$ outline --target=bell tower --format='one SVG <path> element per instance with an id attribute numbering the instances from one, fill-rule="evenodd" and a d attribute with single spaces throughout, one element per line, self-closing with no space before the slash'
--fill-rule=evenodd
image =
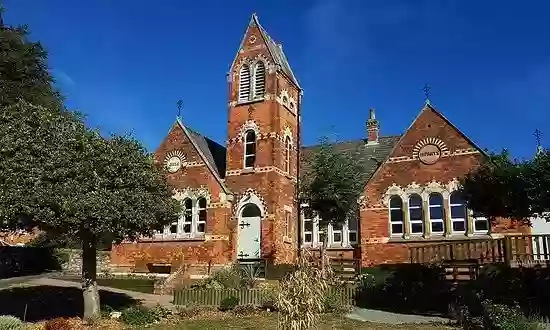
<path id="1" fill-rule="evenodd" d="M 234 220 L 240 222 L 250 203 L 255 203 L 261 213 L 259 243 L 247 242 L 243 234 L 238 237 L 235 254 L 237 259 L 252 259 L 253 254 L 274 263 L 288 263 L 293 261 L 298 247 L 298 219 L 296 198 L 299 143 L 299 120 L 302 91 L 283 51 L 282 45 L 274 41 L 260 24 L 257 16 L 253 13 L 228 75 L 229 91 L 229 102 L 226 183 L 235 196 Z M 248 221 L 237 227 L 251 228 Z M 255 251 L 254 244 L 260 249 L 260 253 L 250 253 L 246 251 Z"/>

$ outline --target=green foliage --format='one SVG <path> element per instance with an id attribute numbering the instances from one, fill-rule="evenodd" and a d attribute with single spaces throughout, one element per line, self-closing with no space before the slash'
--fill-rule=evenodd
<path id="1" fill-rule="evenodd" d="M 335 286 L 330 289 L 326 291 L 324 298 L 324 312 L 327 313 L 340 314 L 338 315 L 344 314 L 350 312 L 351 308 L 349 304 L 346 300 L 344 294 L 345 286 Z"/>
<path id="2" fill-rule="evenodd" d="M 260 275 L 260 269 L 257 265 L 248 264 L 241 268 L 241 286 L 246 286 L 244 287 L 252 288 L 256 287 L 258 283 L 258 279 Z"/>
<path id="3" fill-rule="evenodd" d="M 534 330 L 543 329 L 539 324 L 539 322 L 535 319 L 526 317 L 519 308 L 507 306 L 508 305 L 493 304 L 489 301 L 485 301 L 483 304 L 484 308 L 484 329 L 507 330 Z"/>
<path id="4" fill-rule="evenodd" d="M 0 315 L 0 330 L 14 330 L 19 329 L 22 325 L 23 324 L 21 320 L 16 317 L 9 315 Z"/>
<path id="5" fill-rule="evenodd" d="M 526 222 L 533 216 L 550 216 L 546 212 L 550 211 L 550 192 L 547 188 L 550 184 L 550 152 L 543 150 L 532 159 L 524 160 L 513 160 L 508 152 L 504 151 L 499 154 L 493 154 L 478 168 L 462 179 L 462 191 L 469 207 L 493 220 L 499 217 L 511 218 Z"/>
<path id="6" fill-rule="evenodd" d="M 239 303 L 239 298 L 235 296 L 230 296 L 223 299 L 220 304 L 220 308 L 218 308 L 222 311 L 226 311 L 233 310 Z"/>
<path id="7" fill-rule="evenodd" d="M 238 289 L 242 287 L 245 282 L 243 278 L 243 272 L 238 264 L 235 264 L 229 267 L 225 267 L 214 272 L 213 274 L 206 278 L 196 285 L 196 287 L 206 288 L 221 289 Z"/>
<path id="8" fill-rule="evenodd" d="M 365 172 L 365 165 L 351 158 L 350 154 L 337 151 L 329 142 L 327 138 L 322 138 L 320 144 L 313 151 L 311 155 L 307 158 L 307 166 L 301 175 L 300 182 L 300 199 L 308 203 L 311 210 L 319 215 L 321 219 L 320 227 L 325 227 L 329 223 L 344 223 L 348 218 L 357 217 L 358 211 L 358 199 L 364 188 L 364 180 L 361 180 L 361 174 Z"/>
<path id="9" fill-rule="evenodd" d="M 137 307 L 131 307 L 122 311 L 120 319 L 124 323 L 129 325 L 142 326 L 146 325 L 151 324 L 159 320 L 158 316 L 154 311 L 141 306 Z"/>
<path id="10" fill-rule="evenodd" d="M 263 283 L 259 285 L 262 295 L 262 300 L 261 307 L 265 309 L 269 309 L 271 311 L 277 311 L 277 301 L 279 293 L 279 289 L 278 285 L 267 283 Z"/>
<path id="11" fill-rule="evenodd" d="M 29 32 L 26 26 L 13 27 L 4 25 L 0 19 L 0 64 L 0 107 L 18 102 L 21 99 L 34 104 L 44 106 L 53 109 L 62 109 L 62 99 L 59 93 L 53 87 L 53 78 L 48 71 L 47 62 L 47 54 L 39 42 L 33 42 L 28 39 Z M 0 7 L 0 17 L 4 8 Z"/>

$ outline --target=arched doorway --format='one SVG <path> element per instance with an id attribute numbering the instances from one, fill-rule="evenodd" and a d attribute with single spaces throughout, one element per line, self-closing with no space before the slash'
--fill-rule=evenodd
<path id="1" fill-rule="evenodd" d="M 238 260 L 245 259 L 257 259 L 261 258 L 261 210 L 256 204 L 248 203 L 243 206 L 239 214 L 238 227 L 237 256 Z"/>

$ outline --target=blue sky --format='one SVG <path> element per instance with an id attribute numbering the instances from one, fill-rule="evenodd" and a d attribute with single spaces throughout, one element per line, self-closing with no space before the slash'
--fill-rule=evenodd
<path id="1" fill-rule="evenodd" d="M 550 42 L 550 2 L 542 0 L 520 1 L 431 0 L 399 1 L 340 0 L 218 1 L 70 0 L 3 0 L 7 10 L 6 23 L 28 23 L 34 39 L 40 40 L 50 53 L 50 65 L 70 107 L 87 113 L 91 125 L 98 126 L 105 132 L 133 132 L 151 151 L 158 147 L 177 115 L 176 101 L 181 97 L 184 101 L 183 121 L 191 127 L 223 144 L 226 139 L 227 109 L 227 88 L 226 75 L 252 13 L 257 12 L 261 23 L 275 40 L 283 43 L 286 54 L 304 90 L 303 119 L 304 144 L 314 144 L 321 135 L 334 134 L 344 140 L 366 137 L 365 124 L 370 106 L 376 108 L 382 135 L 402 134 L 423 106 L 423 84 L 432 86 L 432 103 L 480 146 L 495 150 L 507 147 L 516 157 L 530 157 L 536 148 L 533 131 L 537 128 L 544 133 L 542 144 L 550 145 Z"/>

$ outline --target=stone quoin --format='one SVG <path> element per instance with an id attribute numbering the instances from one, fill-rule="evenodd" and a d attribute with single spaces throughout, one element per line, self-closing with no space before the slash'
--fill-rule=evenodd
<path id="1" fill-rule="evenodd" d="M 459 179 L 478 166 L 485 155 L 482 150 L 438 111 L 430 102 L 426 102 L 408 129 L 400 136 L 385 136 L 380 134 L 382 125 L 376 118 L 374 109 L 369 110 L 364 137 L 333 145 L 336 150 L 347 153 L 367 164 L 366 170 L 357 177 L 366 184 L 360 199 L 360 216 L 341 225 L 329 226 L 326 232 L 317 226 L 316 219 L 307 217 L 300 209 L 296 197 L 299 171 L 307 170 L 307 157 L 314 148 L 301 146 L 299 136 L 301 118 L 302 90 L 280 44 L 274 41 L 260 24 L 256 15 L 252 16 L 227 76 L 229 86 L 227 139 L 222 145 L 192 130 L 183 118 L 177 118 L 155 153 L 156 163 L 166 168 L 166 176 L 174 188 L 174 198 L 182 202 L 183 212 L 180 219 L 152 237 L 113 246 L 111 257 L 112 266 L 138 272 L 152 271 L 157 266 L 179 267 L 183 262 L 196 267 L 197 272 L 229 264 L 238 260 L 251 261 L 261 259 L 273 264 L 293 263 L 299 249 L 319 249 L 324 236 L 328 236 L 328 252 L 330 256 L 360 259 L 363 266 L 387 263 L 409 262 L 409 247 L 413 245 L 462 239 L 486 239 L 498 234 L 523 232 L 527 230 L 505 219 L 493 224 L 472 213 L 457 192 Z"/>

